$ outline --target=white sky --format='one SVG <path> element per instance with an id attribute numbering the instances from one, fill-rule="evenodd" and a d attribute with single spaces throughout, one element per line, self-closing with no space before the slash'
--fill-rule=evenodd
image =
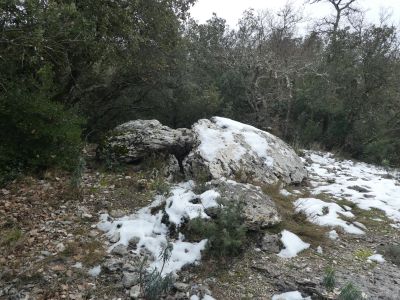
<path id="1" fill-rule="evenodd" d="M 197 0 L 197 2 L 192 8 L 190 12 L 192 17 L 199 22 L 203 23 L 212 16 L 213 12 L 217 13 L 217 16 L 225 19 L 230 27 L 235 27 L 239 18 L 241 17 L 243 11 L 249 8 L 253 8 L 256 10 L 276 10 L 284 6 L 287 1 L 285 0 Z M 396 25 L 400 24 L 400 0 L 358 0 L 356 2 L 361 9 L 366 10 L 366 16 L 368 21 L 377 23 L 379 20 L 380 11 L 383 9 L 389 9 L 392 13 L 391 23 Z M 303 8 L 304 16 L 311 19 L 318 19 L 328 15 L 333 11 L 329 3 L 309 4 L 305 4 L 305 0 L 293 0 L 291 1 L 296 7 Z"/>

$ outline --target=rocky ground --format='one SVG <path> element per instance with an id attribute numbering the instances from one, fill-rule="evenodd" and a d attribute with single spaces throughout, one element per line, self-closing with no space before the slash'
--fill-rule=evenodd
<path id="1" fill-rule="evenodd" d="M 150 140 L 138 147 L 134 129 L 116 138 L 127 148 L 113 146 L 112 151 L 122 151 L 124 160 L 134 160 L 135 164 L 110 165 L 108 160 L 96 161 L 94 147 L 87 147 L 85 154 L 86 166 L 75 178 L 56 171 L 48 171 L 40 178 L 20 177 L 0 190 L 0 299 L 139 299 L 143 293 L 143 271 L 150 263 L 156 266 L 164 265 L 157 252 L 166 240 L 173 244 L 172 257 L 164 266 L 176 274 L 175 282 L 166 299 L 269 299 L 284 292 L 299 291 L 299 297 L 290 299 L 337 299 L 341 289 L 351 282 L 360 291 L 364 299 L 400 299 L 400 199 L 400 181 L 397 172 L 335 158 L 331 154 L 304 151 L 301 160 L 291 148 L 275 137 L 249 126 L 217 117 L 211 122 L 199 122 L 192 131 L 173 131 L 157 122 L 150 126 L 139 126 L 139 133 Z M 179 230 L 191 219 L 200 216 L 207 220 L 213 217 L 216 200 L 219 196 L 238 202 L 244 201 L 244 223 L 248 229 L 247 239 L 240 255 L 234 257 L 206 254 L 204 237 L 194 241 L 186 241 Z M 290 232 L 300 238 L 305 249 L 289 258 L 282 257 L 282 232 Z M 148 144 L 177 152 L 173 143 L 178 138 L 179 153 L 187 154 L 164 160 L 153 156 L 143 160 Z M 197 183 L 176 184 L 185 180 L 178 170 L 197 173 Z M 335 288 L 328 292 L 325 283 L 327 268 L 335 273 Z M 205 170 L 216 179 L 226 175 L 231 180 L 206 182 L 199 171 Z M 381 254 L 385 261 L 374 261 L 373 254 Z M 193 148 L 190 154 L 186 148 L 189 142 Z M 71 184 L 81 177 L 79 186 Z M 150 128 L 158 134 L 146 132 Z M 138 126 L 139 122 L 127 124 Z M 270 170 L 263 174 L 262 168 Z"/>
<path id="2" fill-rule="evenodd" d="M 156 193 L 164 188 L 163 184 L 150 168 L 145 171 L 129 167 L 117 172 L 109 172 L 91 162 L 89 156 L 80 191 L 69 187 L 69 178 L 60 174 L 46 173 L 43 179 L 21 178 L 1 190 L 0 212 L 1 216 L 1 263 L 0 296 L 5 299 L 130 299 L 130 290 L 122 269 L 129 268 L 129 257 L 107 252 L 108 244 L 107 238 L 96 228 L 100 213 L 108 212 L 115 217 L 126 215 L 148 204 Z M 359 209 L 355 214 L 369 229 L 366 235 L 351 235 L 339 232 L 340 240 L 333 241 L 324 236 L 326 231 L 308 222 L 300 223 L 283 222 L 280 227 L 271 229 L 268 234 L 274 234 L 284 228 L 289 228 L 312 246 L 293 259 L 283 259 L 265 249 L 254 239 L 250 239 L 246 250 L 240 257 L 223 260 L 207 258 L 198 266 L 183 270 L 180 274 L 177 297 L 185 298 L 186 292 L 194 290 L 212 294 L 215 299 L 270 299 L 273 294 L 285 291 L 298 290 L 307 295 L 314 295 L 315 299 L 335 298 L 334 292 L 331 296 L 325 292 L 322 281 L 326 267 L 331 265 L 335 270 L 339 287 L 350 281 L 356 284 L 365 294 L 368 299 L 400 299 L 400 268 L 389 260 L 383 264 L 367 261 L 367 257 L 380 247 L 398 242 L 400 237 L 399 231 L 391 226 L 383 213 L 377 210 L 365 211 Z M 287 209 L 288 198 L 275 191 L 268 189 L 284 217 L 289 221 L 295 212 Z M 98 265 L 102 266 L 102 272 L 96 277 L 90 275 L 90 270 Z M 307 187 L 290 187 L 290 192 L 306 193 Z M 322 254 L 316 250 L 318 246 L 322 246 Z M 375 217 L 386 221 L 371 221 Z"/>

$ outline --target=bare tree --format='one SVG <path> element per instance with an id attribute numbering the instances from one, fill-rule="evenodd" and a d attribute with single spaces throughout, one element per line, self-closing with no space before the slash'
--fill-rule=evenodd
<path id="1" fill-rule="evenodd" d="M 331 26 L 332 40 L 335 41 L 339 27 L 341 21 L 343 17 L 349 18 L 353 14 L 361 12 L 361 11 L 355 4 L 357 0 L 308 0 L 308 2 L 312 4 L 319 3 L 329 3 L 335 8 L 335 13 L 332 19 L 326 18 L 323 19 L 324 24 L 327 24 Z"/>

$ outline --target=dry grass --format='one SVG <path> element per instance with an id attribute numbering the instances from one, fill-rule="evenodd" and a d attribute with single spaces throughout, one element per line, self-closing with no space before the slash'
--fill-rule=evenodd
<path id="1" fill-rule="evenodd" d="M 319 226 L 312 223 L 307 220 L 307 216 L 303 213 L 299 212 L 295 212 L 295 208 L 292 200 L 288 197 L 283 196 L 280 192 L 282 184 L 278 183 L 279 184 L 263 186 L 262 189 L 264 193 L 272 198 L 276 205 L 279 213 L 281 214 L 282 222 L 275 226 L 267 230 L 273 233 L 279 233 L 285 229 L 290 231 L 300 236 L 305 241 L 311 244 L 312 246 L 327 245 L 331 243 L 327 236 L 328 228 Z"/>
<path id="2" fill-rule="evenodd" d="M 67 244 L 65 250 L 59 255 L 63 258 L 72 258 L 77 261 L 81 261 L 85 266 L 89 266 L 91 267 L 99 264 L 104 259 L 105 253 L 104 244 L 100 241 L 94 239 L 89 241 L 83 242 L 72 242 Z"/>

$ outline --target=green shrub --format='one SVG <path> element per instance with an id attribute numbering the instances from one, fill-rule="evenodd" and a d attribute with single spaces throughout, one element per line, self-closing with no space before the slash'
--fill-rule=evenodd
<path id="1" fill-rule="evenodd" d="M 235 256 L 241 253 L 246 240 L 246 234 L 247 230 L 244 224 L 242 213 L 242 204 L 234 202 L 222 202 L 215 212 L 215 219 L 205 219 L 197 218 L 190 220 L 186 227 L 187 235 L 188 239 L 201 239 L 208 238 L 207 251 L 211 256 L 224 257 Z"/>
<path id="2" fill-rule="evenodd" d="M 382 165 L 385 167 L 394 166 L 398 166 L 400 163 L 400 156 L 398 151 L 400 144 L 398 138 L 383 138 L 378 140 L 377 140 L 370 143 L 365 146 L 362 157 L 360 157 L 368 162 L 370 162 Z"/>
<path id="3" fill-rule="evenodd" d="M 336 283 L 335 272 L 333 268 L 331 267 L 327 267 L 329 268 L 326 268 L 324 277 L 323 281 L 323 285 L 324 285 L 327 291 L 331 292 L 334 290 Z"/>
<path id="4" fill-rule="evenodd" d="M 36 172 L 51 167 L 56 167 L 72 171 L 78 165 L 81 147 L 81 130 L 82 120 L 72 112 L 65 109 L 63 105 L 50 100 L 49 93 L 39 90 L 30 89 L 24 85 L 11 84 L 6 88 L 7 92 L 0 94 L 0 185 L 25 170 Z"/>
<path id="5" fill-rule="evenodd" d="M 342 288 L 340 293 L 338 297 L 338 300 L 360 300 L 362 299 L 362 295 L 361 292 L 353 283 L 349 282 Z"/>
<path id="6" fill-rule="evenodd" d="M 400 245 L 396 245 L 392 244 L 391 245 L 387 245 L 383 247 L 381 247 L 381 253 L 383 252 L 385 258 L 387 258 L 395 264 L 400 266 Z"/>
<path id="7" fill-rule="evenodd" d="M 147 261 L 147 257 L 144 258 L 140 267 L 140 282 L 141 292 L 144 298 L 148 300 L 156 300 L 161 299 L 161 297 L 169 292 L 173 285 L 174 281 L 172 274 L 167 274 L 163 277 L 162 273 L 165 265 L 169 260 L 171 256 L 172 244 L 168 244 L 160 253 L 160 258 L 162 259 L 163 263 L 161 270 L 154 268 L 152 271 L 148 272 L 145 268 Z"/>

